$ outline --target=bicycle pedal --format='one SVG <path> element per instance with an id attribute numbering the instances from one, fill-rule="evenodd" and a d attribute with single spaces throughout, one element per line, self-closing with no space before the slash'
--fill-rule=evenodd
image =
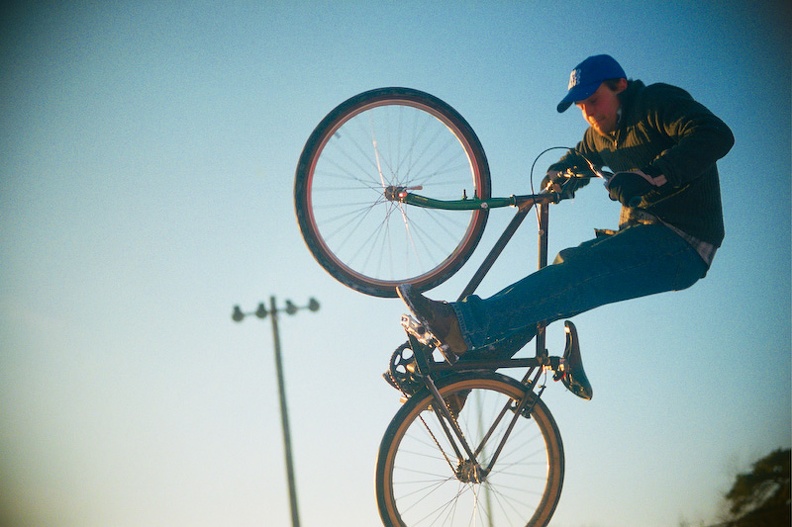
<path id="1" fill-rule="evenodd" d="M 421 343 L 428 346 L 435 346 L 436 344 L 434 336 L 425 329 L 427 328 L 411 315 L 407 314 L 403 314 L 401 317 L 401 324 L 404 329 Z"/>
<path id="2" fill-rule="evenodd" d="M 449 345 L 442 343 L 419 321 L 409 314 L 403 314 L 401 317 L 401 324 L 407 333 L 416 339 L 419 343 L 431 348 L 437 349 L 443 358 L 448 364 L 452 365 L 458 360 L 458 356 L 451 351 Z"/>

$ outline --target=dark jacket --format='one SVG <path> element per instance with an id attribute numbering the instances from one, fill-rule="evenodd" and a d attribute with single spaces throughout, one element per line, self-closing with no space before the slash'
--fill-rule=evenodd
<path id="1" fill-rule="evenodd" d="M 718 171 L 715 163 L 730 150 L 734 142 L 733 134 L 727 125 L 685 91 L 667 84 L 654 84 L 646 86 L 639 80 L 632 80 L 620 95 L 622 114 L 617 130 L 605 137 L 592 128 L 587 129 L 582 140 L 575 148 L 598 167 L 608 166 L 612 172 L 640 169 L 650 175 L 664 174 L 668 183 L 649 192 L 637 207 L 692 236 L 719 247 L 724 237 L 724 229 Z M 585 163 L 571 151 L 550 168 L 555 170 L 573 166 L 586 167 Z M 629 209 L 622 216 L 629 216 Z"/>

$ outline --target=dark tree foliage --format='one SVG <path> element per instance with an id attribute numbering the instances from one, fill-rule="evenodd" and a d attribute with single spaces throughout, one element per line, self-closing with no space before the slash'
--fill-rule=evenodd
<path id="1" fill-rule="evenodd" d="M 788 527 L 792 525 L 790 510 L 790 462 L 792 458 L 790 449 L 779 449 L 754 463 L 752 472 L 738 474 L 731 489 L 725 496 L 730 505 L 731 521 L 725 524 L 730 527 L 772 527 L 779 526 Z"/>

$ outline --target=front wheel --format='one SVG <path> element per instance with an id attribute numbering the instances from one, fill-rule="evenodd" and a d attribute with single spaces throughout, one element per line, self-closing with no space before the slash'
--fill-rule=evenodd
<path id="1" fill-rule="evenodd" d="M 318 124 L 305 145 L 296 169 L 294 195 L 298 223 L 307 246 L 320 265 L 342 283 L 363 293 L 383 297 L 396 297 L 395 286 L 410 282 L 419 290 L 430 289 L 452 276 L 471 255 L 482 235 L 488 210 L 446 211 L 408 206 L 398 200 L 399 192 L 412 191 L 436 200 L 460 200 L 465 195 L 485 199 L 490 197 L 490 172 L 483 149 L 475 133 L 462 116 L 446 103 L 430 94 L 407 88 L 382 88 L 362 93 L 339 105 Z"/>
<path id="2" fill-rule="evenodd" d="M 455 527 L 478 525 L 541 527 L 549 523 L 560 497 L 564 471 L 563 447 L 559 431 L 548 409 L 527 387 L 508 377 L 495 373 L 474 372 L 449 378 L 436 384 L 476 459 L 471 459 L 452 432 L 453 426 L 436 410 L 433 396 L 425 390 L 413 395 L 393 418 L 381 442 L 376 471 L 376 492 L 381 519 L 387 527 L 414 527 L 436 525 Z M 514 412 L 524 398 L 531 412 Z"/>

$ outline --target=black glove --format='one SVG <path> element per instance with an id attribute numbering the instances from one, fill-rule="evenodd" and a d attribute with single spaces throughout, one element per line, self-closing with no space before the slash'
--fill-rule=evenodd
<path id="1" fill-rule="evenodd" d="M 606 186 L 609 192 L 610 198 L 614 201 L 618 201 L 624 205 L 630 207 L 636 207 L 640 202 L 642 197 L 657 186 L 652 182 L 650 177 L 636 172 L 617 172 L 609 181 Z"/>
<path id="2" fill-rule="evenodd" d="M 561 199 L 569 199 L 574 198 L 575 192 L 580 185 L 580 180 L 574 177 L 567 177 L 563 171 L 549 170 L 542 180 L 540 191 L 558 192 Z"/>
<path id="3" fill-rule="evenodd" d="M 542 180 L 540 186 L 540 191 L 551 190 L 551 183 L 555 183 L 560 178 L 561 172 L 553 170 L 548 170 L 547 173 Z"/>

